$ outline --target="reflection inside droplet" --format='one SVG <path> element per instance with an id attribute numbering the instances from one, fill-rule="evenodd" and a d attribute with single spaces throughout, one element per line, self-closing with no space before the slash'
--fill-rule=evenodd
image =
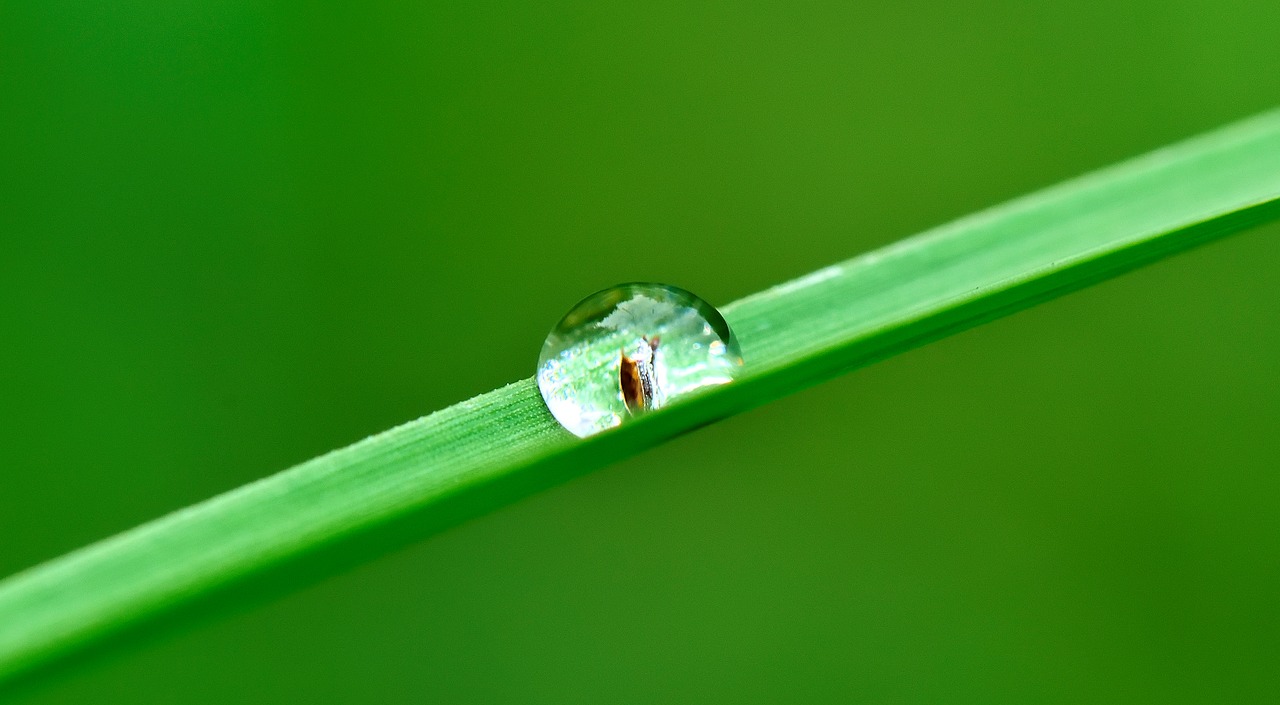
<path id="1" fill-rule="evenodd" d="M 623 285 L 592 294 L 573 308 L 548 335 L 540 356 L 536 378 L 543 397 L 554 417 L 572 433 L 584 437 L 618 425 L 628 419 L 661 407 L 698 389 L 730 382 L 742 364 L 741 355 L 727 323 L 713 306 L 685 290 L 662 284 L 635 283 Z"/>

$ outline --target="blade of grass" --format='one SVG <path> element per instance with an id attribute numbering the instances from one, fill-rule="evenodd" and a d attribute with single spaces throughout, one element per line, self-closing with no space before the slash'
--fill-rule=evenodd
<path id="1" fill-rule="evenodd" d="M 578 474 L 633 454 L 671 437 L 906 349 L 1028 306 L 1228 233 L 1280 216 L 1280 112 L 1271 112 L 1003 205 L 735 302 L 723 310 L 740 339 L 747 364 L 742 379 L 592 439 L 579 440 L 560 429 L 545 410 L 532 380 L 526 379 L 424 417 L 8 578 L 0 586 L 0 685 L 34 681 L 52 670 L 191 618 L 291 589 Z"/>

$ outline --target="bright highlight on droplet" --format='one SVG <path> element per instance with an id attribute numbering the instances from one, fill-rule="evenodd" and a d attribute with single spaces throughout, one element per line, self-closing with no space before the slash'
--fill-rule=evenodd
<path id="1" fill-rule="evenodd" d="M 730 382 L 742 365 L 742 355 L 727 323 L 713 306 L 686 290 L 663 284 L 629 283 L 595 293 L 577 304 L 553 329 L 543 345 L 536 376 L 540 391 L 551 413 L 567 429 L 582 438 L 619 425 L 629 419 L 660 408 L 698 389 Z"/>

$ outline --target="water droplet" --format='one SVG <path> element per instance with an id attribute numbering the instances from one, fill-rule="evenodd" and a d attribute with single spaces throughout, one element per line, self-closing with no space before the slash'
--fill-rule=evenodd
<path id="1" fill-rule="evenodd" d="M 536 377 L 542 396 L 555 418 L 573 434 L 584 437 L 621 424 L 633 417 L 660 408 L 699 389 L 731 382 L 742 364 L 740 351 L 727 323 L 714 307 L 686 290 L 662 284 L 632 283 L 597 292 L 577 304 L 553 329 L 543 345 Z"/>

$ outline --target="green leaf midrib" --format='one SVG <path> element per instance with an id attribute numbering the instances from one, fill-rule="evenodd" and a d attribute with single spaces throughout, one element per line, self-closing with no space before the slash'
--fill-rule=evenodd
<path id="1" fill-rule="evenodd" d="M 0 684 L 26 673 L 28 681 L 81 655 L 107 649 L 143 628 L 164 627 L 259 594 L 277 594 L 593 468 L 641 451 L 668 438 L 898 352 L 1249 226 L 1280 217 L 1280 113 L 1272 112 L 1002 205 L 729 304 L 722 310 L 739 337 L 747 364 L 741 379 L 597 437 L 580 441 L 561 429 L 547 413 L 531 380 L 521 380 L 129 531 L 0 582 Z"/>

